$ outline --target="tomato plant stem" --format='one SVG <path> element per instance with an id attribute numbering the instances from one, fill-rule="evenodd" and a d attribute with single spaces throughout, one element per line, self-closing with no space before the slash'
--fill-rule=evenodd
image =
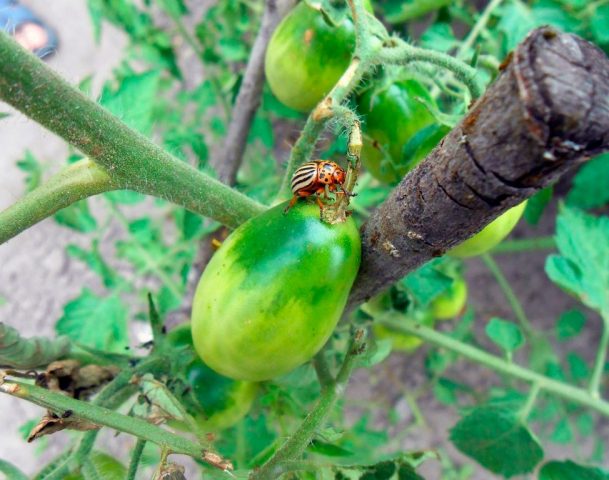
<path id="1" fill-rule="evenodd" d="M 541 390 L 539 383 L 535 382 L 531 385 L 531 389 L 528 394 L 526 402 L 522 408 L 519 413 L 520 419 L 525 424 L 529 416 L 537 400 L 539 394 Z"/>
<path id="2" fill-rule="evenodd" d="M 134 480 L 140 461 L 146 441 L 141 439 L 138 439 L 132 451 L 126 479 L 129 480 Z"/>
<path id="3" fill-rule="evenodd" d="M 537 383 L 540 389 L 554 394 L 570 401 L 595 410 L 604 415 L 609 417 L 609 403 L 593 396 L 588 391 L 552 379 L 510 362 L 455 339 L 446 334 L 437 332 L 431 328 L 412 323 L 385 318 L 380 318 L 379 322 L 397 331 L 417 336 L 435 345 L 457 353 L 477 363 L 485 366 L 497 372 L 531 383 Z"/>
<path id="4" fill-rule="evenodd" d="M 0 392 L 20 398 L 60 414 L 70 410 L 74 416 L 126 433 L 133 435 L 161 446 L 165 446 L 175 453 L 188 455 L 197 459 L 202 459 L 210 463 L 204 447 L 200 444 L 153 425 L 144 420 L 124 415 L 103 407 L 68 397 L 24 382 L 12 380 L 6 380 L 0 386 Z M 219 459 L 215 464 L 219 464 L 223 459 Z"/>
<path id="5" fill-rule="evenodd" d="M 600 398 L 600 386 L 604 370 L 607 353 L 607 349 L 609 346 L 609 312 L 601 312 L 602 320 L 602 332 L 596 356 L 594 367 L 589 386 L 589 391 L 592 396 L 596 398 Z"/>
<path id="6" fill-rule="evenodd" d="M 524 252 L 540 250 L 553 250 L 557 247 L 553 236 L 547 236 L 546 237 L 528 238 L 503 241 L 491 250 L 491 254 L 500 254 L 507 253 Z"/>
<path id="7" fill-rule="evenodd" d="M 120 188 L 118 183 L 111 178 L 104 168 L 86 158 L 66 167 L 52 177 L 48 181 L 27 194 L 10 207 L 0 213 L 0 245 L 26 229 L 77 201 L 100 193 Z"/>
<path id="8" fill-rule="evenodd" d="M 433 64 L 450 71 L 454 74 L 456 78 L 465 84 L 475 100 L 483 94 L 484 89 L 477 77 L 477 72 L 473 67 L 452 56 L 436 51 L 415 47 L 396 37 L 392 37 L 390 46 L 385 46 L 378 55 L 378 59 L 381 63 L 396 64 L 404 65 L 412 62 L 421 62 Z"/>
<path id="9" fill-rule="evenodd" d="M 528 319 L 521 304 L 499 266 L 492 257 L 492 256 L 486 253 L 479 256 L 482 260 L 497 282 L 508 302 L 516 318 L 528 337 L 533 337 L 536 335 L 536 331 Z"/>
<path id="10" fill-rule="evenodd" d="M 336 402 L 342 395 L 346 387 L 357 357 L 362 352 L 364 345 L 364 334 L 363 330 L 357 330 L 353 335 L 344 360 L 335 380 L 322 389 L 321 395 L 316 405 L 305 418 L 297 431 L 293 433 L 268 461 L 250 475 L 250 480 L 274 480 L 284 473 L 283 466 L 285 462 L 291 462 L 300 457 L 311 441 L 317 430 L 321 427 L 332 410 Z"/>
<path id="11" fill-rule="evenodd" d="M 265 207 L 169 154 L 142 135 L 132 130 L 111 114 L 70 85 L 37 58 L 24 50 L 5 33 L 0 33 L 0 98 L 37 122 L 60 136 L 79 149 L 104 168 L 109 175 L 124 188 L 163 198 L 200 214 L 217 220 L 230 227 L 235 227 L 251 217 L 262 212 Z"/>

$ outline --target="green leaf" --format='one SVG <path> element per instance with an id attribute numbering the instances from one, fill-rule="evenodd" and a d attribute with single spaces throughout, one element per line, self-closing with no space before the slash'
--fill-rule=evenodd
<path id="1" fill-rule="evenodd" d="M 10 116 L 12 114 L 4 112 L 0 112 L 0 120 L 1 120 Z"/>
<path id="2" fill-rule="evenodd" d="M 6 475 L 6 480 L 28 480 L 28 477 L 20 470 L 12 464 L 4 460 L 0 459 L 0 472 Z"/>
<path id="3" fill-rule="evenodd" d="M 450 432 L 450 439 L 461 452 L 473 458 L 490 471 L 508 477 L 531 472 L 542 459 L 544 454 L 541 446 L 529 429 L 518 420 L 517 413 L 513 410 L 499 407 L 486 406 L 475 409 L 468 415 L 460 420 Z"/>
<path id="4" fill-rule="evenodd" d="M 599 312 L 609 312 L 609 218 L 592 216 L 573 208 L 563 207 L 557 219 L 557 229 L 556 242 L 560 255 L 551 255 L 546 262 L 546 273 L 558 285 L 577 296 L 585 305 Z"/>
<path id="5" fill-rule="evenodd" d="M 570 426 L 568 419 L 564 418 L 559 420 L 555 426 L 554 430 L 550 437 L 550 440 L 555 443 L 562 444 L 566 444 L 570 443 L 573 439 L 573 433 Z"/>
<path id="6" fill-rule="evenodd" d="M 315 438 L 309 445 L 307 449 L 311 452 L 314 453 L 330 457 L 348 457 L 353 455 L 353 452 L 349 450 L 334 444 L 321 441 Z"/>
<path id="7" fill-rule="evenodd" d="M 607 186 L 609 183 L 609 154 L 602 154 L 590 160 L 581 166 L 573 180 L 573 185 L 566 198 L 567 202 L 570 206 L 586 209 L 601 207 L 609 202 L 609 190 Z"/>
<path id="8" fill-rule="evenodd" d="M 128 76 L 123 79 L 118 89 L 113 91 L 107 85 L 104 89 L 100 103 L 103 106 L 129 126 L 134 129 L 145 135 L 149 135 L 152 128 L 152 115 L 155 102 L 159 87 L 159 73 L 155 71 L 151 71 L 141 74 Z"/>
<path id="9" fill-rule="evenodd" d="M 112 288 L 124 282 L 120 275 L 106 263 L 99 250 L 99 242 L 96 238 L 92 243 L 92 246 L 90 251 L 73 244 L 69 245 L 66 249 L 67 253 L 72 257 L 82 261 L 94 272 L 100 276 L 105 287 Z"/>
<path id="10" fill-rule="evenodd" d="M 267 119 L 258 115 L 254 118 L 249 135 L 248 142 L 252 143 L 256 140 L 260 140 L 260 141 L 265 147 L 269 149 L 273 148 L 274 144 L 274 135 L 273 128 L 271 122 Z"/>
<path id="11" fill-rule="evenodd" d="M 439 258 L 431 261 L 427 263 L 401 280 L 402 285 L 410 292 L 418 303 L 423 307 L 427 306 L 433 300 L 452 285 L 454 280 L 437 268 L 446 260 Z"/>
<path id="12" fill-rule="evenodd" d="M 494 316 L 485 327 L 485 331 L 489 338 L 506 352 L 511 353 L 524 346 L 525 340 L 519 326 L 514 323 L 495 317 Z"/>
<path id="13" fill-rule="evenodd" d="M 55 328 L 58 334 L 64 334 L 76 342 L 102 350 L 109 350 L 119 352 L 124 350 L 128 343 L 127 324 L 127 309 L 116 294 L 103 298 L 97 296 L 85 287 L 78 297 L 65 305 L 63 316 L 58 320 Z"/>
<path id="14" fill-rule="evenodd" d="M 97 226 L 96 220 L 91 213 L 86 199 L 73 203 L 73 204 L 57 212 L 54 217 L 57 223 L 64 226 L 83 233 L 88 233 L 96 230 Z"/>
<path id="15" fill-rule="evenodd" d="M 588 365 L 584 359 L 580 355 L 575 352 L 569 352 L 567 355 L 567 360 L 572 379 L 576 382 L 588 379 L 590 374 Z"/>
<path id="16" fill-rule="evenodd" d="M 539 480 L 609 480 L 609 473 L 606 472 L 597 468 L 583 466 L 569 460 L 565 461 L 552 461 L 544 464 L 539 473 Z"/>
<path id="17" fill-rule="evenodd" d="M 546 208 L 553 196 L 553 187 L 551 186 L 541 190 L 528 200 L 524 213 L 524 217 L 527 222 L 532 225 L 537 225 Z"/>
<path id="18" fill-rule="evenodd" d="M 609 5 L 605 5 L 599 6 L 592 17 L 590 23 L 590 31 L 595 41 L 601 44 L 609 44 L 609 29 L 606 27 L 609 23 Z"/>
<path id="19" fill-rule="evenodd" d="M 141 202 L 146 198 L 143 194 L 136 192 L 128 190 L 116 190 L 118 191 L 107 192 L 104 194 L 113 204 L 131 205 L 137 204 Z"/>
<path id="20" fill-rule="evenodd" d="M 586 317 L 582 312 L 576 309 L 574 309 L 563 312 L 559 318 L 556 325 L 556 335 L 558 340 L 564 341 L 572 338 L 578 336 L 581 332 L 586 322 Z"/>
<path id="21" fill-rule="evenodd" d="M 420 40 L 423 47 L 443 52 L 447 52 L 457 45 L 457 41 L 452 30 L 451 24 L 444 22 L 438 22 L 431 25 L 423 34 Z"/>
<path id="22" fill-rule="evenodd" d="M 70 344 L 67 338 L 61 337 L 54 339 L 43 337 L 38 337 L 26 338 L 22 337 L 16 329 L 1 322 L 0 323 L 0 365 L 18 369 L 32 369 L 46 365 L 67 355 L 70 350 Z"/>
<path id="23" fill-rule="evenodd" d="M 29 150 L 27 150 L 23 159 L 16 163 L 19 169 L 26 172 L 26 191 L 29 192 L 33 190 L 41 184 L 43 171 L 41 164 L 39 162 Z"/>
<path id="24" fill-rule="evenodd" d="M 585 437 L 589 436 L 594 433 L 594 418 L 589 412 L 585 412 L 578 417 L 576 421 L 576 425 L 578 430 L 581 435 Z"/>

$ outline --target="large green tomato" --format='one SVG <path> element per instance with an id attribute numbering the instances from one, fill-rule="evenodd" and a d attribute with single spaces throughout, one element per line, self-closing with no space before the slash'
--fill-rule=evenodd
<path id="1" fill-rule="evenodd" d="M 518 222 L 523 214 L 526 206 L 527 200 L 508 210 L 501 215 L 476 234 L 455 247 L 446 253 L 454 257 L 463 258 L 479 255 L 488 251 L 498 244 L 511 232 Z"/>
<path id="2" fill-rule="evenodd" d="M 371 88 L 358 100 L 359 110 L 365 119 L 364 132 L 364 143 L 361 155 L 363 164 L 375 178 L 390 184 L 399 182 L 405 174 L 424 158 L 447 133 L 448 127 L 437 125 L 434 118 L 423 103 L 416 98 L 423 99 L 434 105 L 434 101 L 426 89 L 416 80 L 411 79 L 396 82 L 380 89 Z"/>
<path id="3" fill-rule="evenodd" d="M 467 284 L 465 280 L 461 278 L 456 278 L 450 288 L 442 293 L 431 302 L 430 307 L 431 312 L 434 318 L 438 320 L 446 320 L 451 319 L 462 313 L 466 304 L 467 298 Z"/>
<path id="4" fill-rule="evenodd" d="M 307 112 L 313 109 L 332 88 L 349 65 L 355 46 L 355 35 L 352 21 L 345 16 L 339 25 L 333 26 L 326 20 L 321 12 L 308 5 L 305 1 L 301 1 L 282 21 L 275 30 L 268 46 L 265 59 L 265 74 L 270 87 L 275 96 L 285 105 L 298 111 Z M 372 12 L 369 2 L 365 1 L 367 9 Z"/>
<path id="5" fill-rule="evenodd" d="M 202 362 L 198 357 L 194 357 L 186 366 L 183 374 L 186 382 L 192 393 L 190 399 L 194 400 L 193 404 L 187 403 L 187 409 L 201 428 L 207 431 L 221 431 L 234 425 L 244 417 L 250 410 L 258 392 L 258 386 L 255 382 L 237 381 L 218 374 Z M 168 340 L 174 347 L 193 347 L 193 343 L 190 324 L 186 323 L 178 326 L 168 333 Z M 187 425 L 176 422 L 171 422 L 172 426 L 183 429 L 187 429 Z"/>
<path id="6" fill-rule="evenodd" d="M 255 381 L 268 380 L 288 372 L 312 358 L 322 347 L 333 331 L 342 313 L 360 264 L 361 244 L 358 230 L 351 217 L 343 224 L 329 225 L 319 220 L 319 207 L 301 200 L 285 215 L 283 211 L 286 205 L 279 205 L 244 223 L 231 234 L 216 253 L 203 273 L 195 294 L 192 316 L 192 333 L 196 351 L 207 365 L 223 375 L 236 379 Z"/>

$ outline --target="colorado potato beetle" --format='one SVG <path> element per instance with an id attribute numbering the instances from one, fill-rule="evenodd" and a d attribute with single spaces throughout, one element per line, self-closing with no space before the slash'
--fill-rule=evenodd
<path id="1" fill-rule="evenodd" d="M 324 206 L 319 196 L 323 194 L 326 199 L 328 192 L 340 190 L 340 194 L 344 194 L 351 195 L 344 188 L 346 173 L 337 163 L 320 160 L 306 162 L 298 168 L 294 173 L 291 182 L 291 188 L 293 193 L 293 197 L 285 210 L 287 212 L 296 202 L 298 198 L 310 196 L 314 194 L 318 195 L 316 200 L 321 210 L 323 210 Z"/>

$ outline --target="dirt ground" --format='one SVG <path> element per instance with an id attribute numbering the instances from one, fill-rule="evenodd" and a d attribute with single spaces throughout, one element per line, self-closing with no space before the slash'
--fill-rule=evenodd
<path id="1" fill-rule="evenodd" d="M 6 300 L 0 304 L 0 321 L 16 327 L 26 336 L 52 334 L 54 321 L 61 316 L 63 303 L 79 294 L 83 285 L 98 289 L 98 280 L 83 264 L 68 257 L 64 251 L 66 244 L 82 242 L 79 236 L 47 219 L 0 247 L 0 296 Z M 122 34 L 106 24 L 99 46 L 93 41 L 91 24 L 84 1 L 62 0 L 23 0 L 26 4 L 37 11 L 52 25 L 58 28 L 61 44 L 59 50 L 47 63 L 70 81 L 76 83 L 92 73 L 96 90 L 120 60 L 126 40 Z M 67 148 L 64 142 L 17 113 L 0 122 L 0 209 L 7 207 L 24 193 L 24 175 L 14 164 L 28 148 L 40 161 L 48 162 L 50 171 L 54 171 L 67 155 Z M 497 258 L 533 323 L 543 329 L 551 329 L 560 313 L 574 305 L 573 301 L 552 284 L 542 272 L 546 253 L 524 253 Z M 25 444 L 18 429 L 26 421 L 40 416 L 41 409 L 7 397 L 0 397 L 0 458 L 8 459 L 29 473 L 35 472 L 40 464 L 37 444 Z M 467 277 L 470 288 L 470 303 L 476 310 L 481 321 L 497 316 L 509 319 L 513 316 L 500 290 L 480 260 L 472 260 L 467 262 Z M 430 423 L 427 427 L 416 430 L 405 441 L 405 448 L 420 449 L 438 447 L 458 417 L 430 397 L 422 400 L 421 404 Z M 373 380 L 360 371 L 350 386 L 349 395 L 359 400 L 376 399 L 385 394 L 390 402 L 399 404 L 405 420 L 413 414 L 403 402 L 388 376 L 377 375 Z M 423 379 L 422 374 L 423 351 L 411 357 L 395 357 L 378 372 L 391 371 L 393 377 L 409 388 L 417 387 Z M 477 368 L 462 360 L 454 369 L 455 375 L 477 386 L 487 385 L 493 376 L 488 372 Z M 545 221 L 535 229 L 523 224 L 515 231 L 515 237 L 546 235 L 553 232 L 552 215 L 547 215 Z M 594 325 L 579 340 L 579 351 L 591 350 L 600 327 L 599 319 L 589 314 L 589 325 Z M 131 441 L 124 436 L 116 438 L 108 433 L 103 436 L 104 442 L 116 453 L 130 449 Z M 61 451 L 59 438 L 69 439 L 68 434 L 61 434 L 54 437 L 43 458 L 49 458 Z M 439 479 L 436 465 L 425 469 L 430 480 Z M 572 453 L 556 448 L 548 453 L 560 459 Z M 479 480 L 489 480 L 496 477 L 481 471 L 472 478 Z M 604 424 L 602 434 L 609 439 L 609 429 Z M 449 448 L 454 458 L 463 459 L 458 453 Z M 9 107 L 1 105 L 0 111 L 7 112 Z M 482 332 L 483 322 L 477 326 Z"/>

